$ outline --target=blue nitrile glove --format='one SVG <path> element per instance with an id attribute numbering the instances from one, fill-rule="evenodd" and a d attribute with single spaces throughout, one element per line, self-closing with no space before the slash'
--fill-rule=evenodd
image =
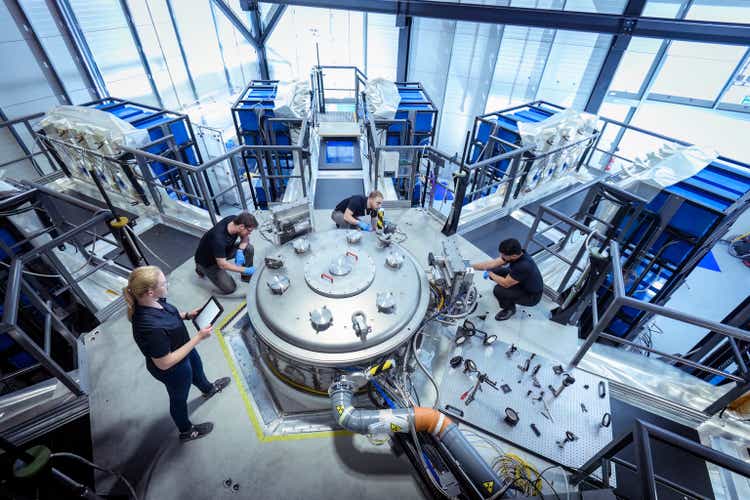
<path id="1" fill-rule="evenodd" d="M 361 230 L 366 231 L 372 231 L 372 229 L 371 225 L 363 221 L 358 221 L 358 226 Z"/>
<path id="2" fill-rule="evenodd" d="M 251 276 L 253 275 L 255 271 L 255 267 L 253 266 L 249 266 L 251 267 L 246 267 L 242 273 L 243 275 L 247 276 Z"/>
<path id="3" fill-rule="evenodd" d="M 241 266 L 245 264 L 245 260 L 244 253 L 241 249 L 236 252 L 235 259 L 235 264 Z"/>
<path id="4" fill-rule="evenodd" d="M 488 279 L 490 278 L 489 275 L 489 271 L 484 271 L 483 276 L 484 279 Z"/>

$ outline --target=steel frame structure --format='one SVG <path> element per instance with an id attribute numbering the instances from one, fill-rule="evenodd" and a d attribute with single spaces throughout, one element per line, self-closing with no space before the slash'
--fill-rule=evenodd
<path id="1" fill-rule="evenodd" d="M 29 204 L 39 205 L 45 214 L 46 228 L 11 246 L 0 242 L 4 252 L 12 258 L 6 278 L 3 315 L 0 324 L 0 332 L 6 333 L 30 355 L 36 359 L 36 364 L 2 376 L 2 381 L 6 381 L 38 368 L 43 368 L 62 383 L 76 396 L 84 395 L 87 388 L 76 380 L 53 358 L 51 350 L 53 331 L 58 333 L 70 346 L 74 355 L 73 364 L 77 366 L 84 361 L 80 359 L 84 347 L 53 309 L 53 300 L 68 290 L 74 295 L 79 303 L 98 316 L 107 316 L 112 308 L 98 310 L 80 285 L 81 281 L 103 268 L 117 275 L 126 277 L 128 272 L 112 265 L 111 261 L 97 257 L 78 244 L 77 237 L 81 235 L 92 236 L 98 240 L 103 240 L 119 248 L 122 240 L 118 237 L 114 240 L 92 233 L 91 229 L 98 224 L 111 222 L 115 217 L 113 212 L 54 191 L 39 184 L 22 183 L 23 191 L 0 201 L 0 209 L 4 210 Z M 44 316 L 43 345 L 39 345 L 19 324 L 19 308 L 22 297 Z M 34 277 L 24 277 L 27 265 L 38 259 L 42 259 L 52 267 L 64 284 L 58 289 L 41 291 Z M 91 268 L 85 272 L 74 276 L 54 253 L 54 249 L 64 244 L 73 244 L 90 263 Z M 53 198 L 86 209 L 94 214 L 91 218 L 78 226 L 74 226 L 63 218 L 48 198 Z M 22 246 L 47 233 L 51 239 L 23 253 L 19 253 Z M 113 303 L 115 308 L 120 308 L 119 304 Z"/>
<path id="2" fill-rule="evenodd" d="M 750 332 L 733 326 L 708 320 L 671 308 L 636 299 L 626 294 L 619 244 L 613 239 L 609 243 L 609 255 L 612 277 L 612 288 L 614 297 L 600 316 L 598 312 L 598 301 L 596 290 L 592 291 L 589 300 L 592 312 L 592 329 L 569 363 L 573 367 L 577 366 L 585 355 L 598 340 L 602 339 L 619 344 L 631 346 L 683 365 L 721 376 L 736 382 L 735 386 L 702 411 L 711 415 L 719 412 L 732 401 L 750 389 L 750 373 L 735 341 L 750 342 Z M 732 347 L 735 362 L 739 368 L 740 375 L 734 375 L 696 362 L 684 357 L 662 352 L 604 332 L 621 307 L 628 307 L 704 328 L 728 338 Z"/>
<path id="3" fill-rule="evenodd" d="M 609 488 L 613 462 L 637 474 L 639 498 L 646 500 L 657 500 L 657 486 L 663 486 L 688 498 L 706 498 L 700 493 L 680 485 L 655 473 L 654 461 L 651 450 L 651 442 L 654 440 L 686 452 L 695 457 L 750 479 L 750 465 L 741 460 L 644 421 L 636 419 L 632 431 L 614 440 L 582 466 L 571 478 L 571 485 L 579 485 L 583 482 L 589 482 L 594 472 L 601 466 L 603 486 Z M 615 456 L 630 445 L 634 446 L 636 464 L 632 464 Z"/>

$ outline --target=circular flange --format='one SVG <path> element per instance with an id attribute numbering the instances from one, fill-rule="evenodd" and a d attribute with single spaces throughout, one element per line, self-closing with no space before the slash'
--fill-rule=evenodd
<path id="1" fill-rule="evenodd" d="M 333 298 L 341 298 L 354 296 L 367 289 L 375 278 L 375 265 L 373 259 L 368 253 L 358 250 L 356 253 L 350 250 L 343 254 L 335 248 L 336 253 L 318 252 L 308 258 L 305 264 L 305 279 L 310 288 L 318 294 Z"/>
<path id="2" fill-rule="evenodd" d="M 303 255 L 295 252 L 291 241 L 275 250 L 274 255 L 284 260 L 284 273 L 292 283 L 282 295 L 275 295 L 266 282 L 279 272 L 262 265 L 248 286 L 247 311 L 251 326 L 249 331 L 262 345 L 291 362 L 317 367 L 342 367 L 363 364 L 392 352 L 410 339 L 424 317 L 429 303 L 429 287 L 424 269 L 410 253 L 398 244 L 385 248 L 381 247 L 374 233 L 359 233 L 361 240 L 356 246 L 350 245 L 346 238 L 348 231 L 334 230 L 306 235 L 310 239 L 311 251 Z M 337 277 L 330 275 L 330 262 L 351 251 L 352 270 L 348 275 Z M 325 331 L 316 331 L 311 322 L 311 311 L 324 306 L 330 311 L 332 321 Z M 352 324 L 352 313 L 362 310 L 371 329 L 366 336 L 357 336 Z M 398 251 L 405 259 L 400 268 L 389 267 L 385 262 L 390 251 Z M 378 307 L 378 295 L 390 299 L 387 293 L 392 293 L 394 306 L 391 310 Z"/>
<path id="3" fill-rule="evenodd" d="M 357 230 L 348 230 L 347 233 L 346 238 L 348 243 L 353 244 L 357 243 L 361 240 L 362 236 L 362 232 Z"/>
<path id="4" fill-rule="evenodd" d="M 281 295 L 289 288 L 290 282 L 289 278 L 284 275 L 278 274 L 272 276 L 267 282 L 268 286 L 275 295 Z"/>

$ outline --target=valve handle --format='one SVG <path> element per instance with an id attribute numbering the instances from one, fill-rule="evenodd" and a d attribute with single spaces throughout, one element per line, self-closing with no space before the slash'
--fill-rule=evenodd
<path id="1" fill-rule="evenodd" d="M 359 262 L 358 261 L 358 255 L 351 251 L 347 251 L 345 255 L 347 256 L 351 256 L 355 258 L 355 261 Z"/>
<path id="2" fill-rule="evenodd" d="M 330 275 L 326 273 L 322 273 L 320 276 L 321 278 L 329 280 L 331 284 L 334 282 L 334 278 Z"/>

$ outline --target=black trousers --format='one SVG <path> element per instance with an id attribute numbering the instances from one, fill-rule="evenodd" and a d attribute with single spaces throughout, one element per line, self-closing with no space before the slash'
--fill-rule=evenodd
<path id="1" fill-rule="evenodd" d="M 236 290 L 237 286 L 236 282 L 232 276 L 225 270 L 221 269 L 215 264 L 211 266 L 207 267 L 202 266 L 196 263 L 196 269 L 206 276 L 218 288 L 222 294 L 231 294 Z M 253 265 L 254 255 L 254 245 L 248 244 L 244 251 L 245 262 L 244 267 L 248 267 Z M 227 260 L 234 260 L 236 253 L 239 249 L 237 246 L 231 254 L 227 256 Z"/>
<path id="2" fill-rule="evenodd" d="M 497 300 L 501 309 L 514 309 L 516 304 L 527 306 L 533 306 L 539 303 L 542 297 L 542 293 L 530 293 L 523 289 L 520 283 L 519 284 L 506 288 L 496 285 L 493 290 L 493 294 Z M 507 268 L 501 268 L 491 271 L 501 276 L 506 276 L 509 271 Z"/>

